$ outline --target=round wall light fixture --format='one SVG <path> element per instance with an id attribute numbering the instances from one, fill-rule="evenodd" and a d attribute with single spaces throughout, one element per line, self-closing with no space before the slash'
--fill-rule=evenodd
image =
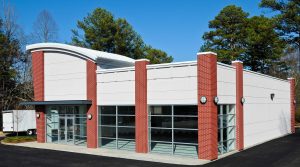
<path id="1" fill-rule="evenodd" d="M 297 103 L 295 99 L 293 102 L 296 106 L 296 102 Z"/>
<path id="2" fill-rule="evenodd" d="M 217 104 L 219 103 L 219 99 L 216 95 L 216 97 L 214 97 L 214 103 Z"/>
<path id="3" fill-rule="evenodd" d="M 241 103 L 244 104 L 245 102 L 245 98 L 243 96 L 241 99 Z"/>
<path id="4" fill-rule="evenodd" d="M 203 104 L 205 104 L 207 102 L 207 98 L 204 96 L 203 95 L 200 99 L 200 103 Z"/>
<path id="5" fill-rule="evenodd" d="M 88 114 L 87 117 L 90 121 L 91 120 L 93 116 L 91 115 L 93 114 Z"/>
<path id="6" fill-rule="evenodd" d="M 40 114 L 38 112 L 36 115 L 36 118 L 40 119 L 38 118 L 40 118 Z"/>

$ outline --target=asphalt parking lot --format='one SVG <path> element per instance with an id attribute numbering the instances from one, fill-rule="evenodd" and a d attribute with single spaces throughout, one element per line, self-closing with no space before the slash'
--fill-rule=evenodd
<path id="1" fill-rule="evenodd" d="M 16 146 L 0 145 L 0 166 L 15 166 L 13 167 L 22 166 L 27 167 L 40 166 L 45 167 L 49 166 L 80 167 L 89 167 L 93 166 L 102 167 L 154 167 L 176 167 L 181 165 L 175 165 L 141 161 L 98 156 L 65 152 L 30 148 Z M 202 166 L 205 167 L 269 167 L 300 167 L 300 129 L 295 134 L 280 138 L 246 150 L 241 152 Z"/>

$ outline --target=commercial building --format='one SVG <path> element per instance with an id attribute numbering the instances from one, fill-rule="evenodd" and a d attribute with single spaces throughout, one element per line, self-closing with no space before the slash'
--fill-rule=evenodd
<path id="1" fill-rule="evenodd" d="M 170 63 L 164 64 L 149 64 L 147 59 L 135 60 L 119 55 L 56 43 L 41 43 L 27 46 L 27 50 L 32 53 L 32 65 L 35 101 L 31 102 L 24 102 L 25 105 L 35 105 L 37 126 L 37 140 L 41 143 L 47 142 L 60 144 L 83 145 L 89 148 L 98 148 L 121 149 L 143 153 L 167 154 L 177 156 L 188 156 L 210 160 L 217 159 L 219 155 L 235 150 L 240 150 L 295 132 L 294 126 L 295 104 L 295 79 L 283 80 L 243 69 L 243 62 L 235 61 L 228 65 L 217 62 L 217 54 L 210 52 L 198 53 L 196 61 Z"/>

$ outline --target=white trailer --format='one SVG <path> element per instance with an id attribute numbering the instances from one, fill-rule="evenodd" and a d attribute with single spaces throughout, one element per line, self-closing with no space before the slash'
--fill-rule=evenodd
<path id="1" fill-rule="evenodd" d="M 25 132 L 29 135 L 32 135 L 36 133 L 36 125 L 35 110 L 5 110 L 7 111 L 2 111 L 3 117 L 3 132 Z"/>

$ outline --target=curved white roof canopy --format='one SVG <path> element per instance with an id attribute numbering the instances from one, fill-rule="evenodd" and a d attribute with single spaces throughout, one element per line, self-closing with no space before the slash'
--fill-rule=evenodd
<path id="1" fill-rule="evenodd" d="M 27 45 L 25 50 L 33 52 L 41 50 L 42 51 L 62 52 L 63 53 L 75 55 L 85 59 L 89 59 L 97 63 L 100 67 L 101 68 L 111 68 L 124 67 L 133 66 L 135 61 L 134 59 L 120 55 L 106 52 L 89 49 L 70 45 L 58 43 L 38 43 L 36 44 Z"/>

